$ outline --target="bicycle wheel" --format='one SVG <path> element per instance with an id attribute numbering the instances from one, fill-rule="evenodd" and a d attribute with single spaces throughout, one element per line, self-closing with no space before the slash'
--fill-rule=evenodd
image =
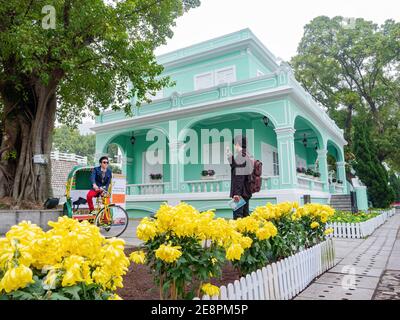
<path id="1" fill-rule="evenodd" d="M 102 208 L 96 217 L 95 221 L 95 225 L 99 228 L 102 235 L 107 238 L 117 237 L 121 235 L 126 229 L 128 227 L 129 219 L 127 212 L 121 207 L 117 205 L 111 205 L 106 209 L 110 211 L 108 215 L 107 212 L 104 212 L 104 208 Z"/>

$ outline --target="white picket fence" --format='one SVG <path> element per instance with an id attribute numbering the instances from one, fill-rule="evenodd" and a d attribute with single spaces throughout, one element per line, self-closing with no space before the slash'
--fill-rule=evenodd
<path id="1" fill-rule="evenodd" d="M 366 221 L 358 223 L 342 223 L 338 222 L 330 223 L 326 224 L 326 228 L 333 228 L 333 232 L 329 237 L 344 238 L 362 238 L 366 237 L 370 235 L 380 226 L 387 221 L 387 219 L 395 214 L 395 208 L 383 211 L 382 210 L 380 215 Z"/>
<path id="2" fill-rule="evenodd" d="M 327 240 L 308 249 L 303 250 L 296 254 L 266 266 L 231 283 L 226 286 L 221 286 L 219 296 L 212 296 L 204 295 L 201 300 L 289 300 L 298 294 L 308 286 L 312 280 L 334 266 L 335 255 L 333 242 L 332 238 Z M 198 297 L 194 300 L 200 300 Z"/>

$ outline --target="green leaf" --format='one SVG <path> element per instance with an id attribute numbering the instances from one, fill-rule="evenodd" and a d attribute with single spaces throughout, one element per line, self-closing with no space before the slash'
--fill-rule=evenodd
<path id="1" fill-rule="evenodd" d="M 34 298 L 34 297 L 31 293 L 19 290 L 18 290 L 9 294 L 13 299 L 18 300 L 33 300 Z"/>
<path id="2" fill-rule="evenodd" d="M 50 300 L 70 300 L 70 299 L 58 292 L 52 292 L 50 296 Z"/>
<path id="3" fill-rule="evenodd" d="M 67 296 L 72 296 L 70 297 L 74 300 L 81 300 L 80 295 L 79 297 L 79 292 L 82 290 L 80 286 L 76 285 L 74 286 L 66 287 L 62 289 L 62 292 Z"/>

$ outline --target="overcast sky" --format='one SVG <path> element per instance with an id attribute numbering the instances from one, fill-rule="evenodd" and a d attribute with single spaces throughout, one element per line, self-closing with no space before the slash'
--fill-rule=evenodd
<path id="1" fill-rule="evenodd" d="M 275 56 L 288 60 L 296 53 L 297 46 L 303 34 L 303 27 L 314 18 L 322 14 L 330 17 L 339 16 L 350 18 L 356 18 L 361 17 L 378 23 L 382 23 L 389 18 L 400 22 L 400 0 L 274 0 L 201 0 L 201 6 L 191 10 L 177 20 L 177 25 L 173 28 L 174 34 L 173 38 L 168 40 L 166 45 L 156 49 L 156 55 L 162 54 L 246 28 L 250 28 L 253 32 Z M 81 129 L 85 134 L 88 130 L 88 125 L 83 125 Z M 83 121 L 94 122 L 90 118 Z"/>
<path id="2" fill-rule="evenodd" d="M 177 25 L 174 29 L 174 37 L 168 40 L 168 44 L 157 49 L 156 54 L 158 55 L 245 28 L 249 27 L 274 55 L 288 61 L 296 52 L 297 46 L 303 34 L 303 27 L 316 16 L 323 15 L 331 17 L 339 15 L 345 17 L 361 17 L 381 24 L 387 19 L 391 18 L 400 21 L 400 0 L 394 0 L 271 0 L 201 0 L 201 6 L 188 12 L 177 20 Z"/>

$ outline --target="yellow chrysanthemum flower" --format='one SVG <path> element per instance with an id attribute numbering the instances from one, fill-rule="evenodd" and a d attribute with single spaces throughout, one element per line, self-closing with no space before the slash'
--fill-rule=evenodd
<path id="1" fill-rule="evenodd" d="M 203 284 L 203 286 L 201 288 L 202 292 L 203 292 L 211 297 L 216 296 L 218 296 L 220 293 L 220 289 L 216 286 L 213 285 L 209 283 L 205 283 L 207 284 Z"/>
<path id="2" fill-rule="evenodd" d="M 179 259 L 182 254 L 181 250 L 180 252 L 181 247 L 180 246 L 176 246 L 166 245 L 162 244 L 155 252 L 156 258 L 157 258 L 164 261 L 168 263 L 172 263 Z"/>
<path id="3" fill-rule="evenodd" d="M 137 264 L 144 264 L 146 259 L 145 253 L 142 251 L 134 251 L 136 252 L 132 252 L 129 258 L 132 261 Z"/>
<path id="4" fill-rule="evenodd" d="M 240 244 L 233 244 L 229 246 L 226 252 L 226 258 L 231 261 L 236 260 L 240 260 L 242 253 L 243 255 L 244 250 Z"/>
<path id="5" fill-rule="evenodd" d="M 315 221 L 311 223 L 310 227 L 313 229 L 318 228 L 319 227 L 319 223 Z"/>
<path id="6" fill-rule="evenodd" d="M 29 284 L 34 282 L 32 278 L 33 274 L 31 269 L 24 265 L 20 265 L 15 268 L 8 269 L 5 273 L 3 277 L 0 281 L 0 291 L 4 290 L 7 293 L 14 291 L 18 289 L 24 288 Z"/>

